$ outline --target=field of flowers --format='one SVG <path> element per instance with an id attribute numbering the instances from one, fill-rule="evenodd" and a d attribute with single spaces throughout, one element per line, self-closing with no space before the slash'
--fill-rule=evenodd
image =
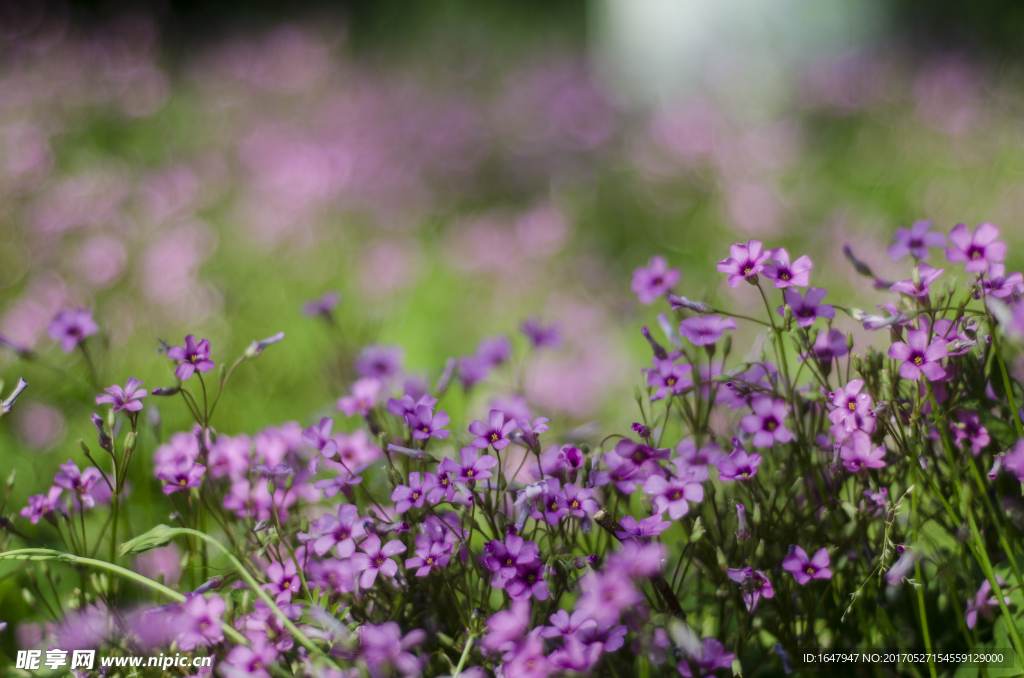
<path id="1" fill-rule="evenodd" d="M 897 653 L 894 662 L 829 667 L 839 675 L 1019 676 L 1024 668 L 1024 445 L 1023 278 L 1024 139 L 1019 74 L 958 56 L 928 57 L 892 48 L 848 56 L 798 73 L 783 109 L 743 106 L 728 88 L 711 88 L 674 105 L 644 110 L 617 97 L 577 45 L 557 44 L 465 55 L 434 44 L 418 60 L 355 53 L 337 26 L 287 25 L 168 57 L 157 24 L 133 16 L 88 29 L 53 20 L 6 27 L 0 41 L 0 475 L 0 667 L 16 675 L 164 675 L 164 669 L 72 668 L 69 655 L 213 657 L 211 668 L 172 667 L 174 675 L 287 676 L 809 675 L 820 670 L 806 655 L 851 650 Z M 966 652 L 1003 657 L 987 666 L 963 659 Z M 65 664 L 45 665 L 51 650 L 68 652 Z"/>

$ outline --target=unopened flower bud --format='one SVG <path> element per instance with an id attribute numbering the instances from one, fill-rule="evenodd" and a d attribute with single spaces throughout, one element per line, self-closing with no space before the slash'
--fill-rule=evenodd
<path id="1" fill-rule="evenodd" d="M 793 318 L 793 312 L 791 307 L 788 303 L 784 305 L 784 312 L 783 317 L 787 324 L 791 322 Z"/>
<path id="2" fill-rule="evenodd" d="M 0 417 L 10 412 L 21 393 L 28 387 L 28 382 L 21 378 L 20 377 L 18 382 L 11 394 L 5 399 L 0 402 Z"/>
<path id="3" fill-rule="evenodd" d="M 253 529 L 253 533 L 254 532 L 258 533 L 266 530 L 273 522 L 268 518 L 260 520 Z"/>
<path id="4" fill-rule="evenodd" d="M 963 339 L 955 339 L 947 343 L 947 352 L 951 354 L 957 353 L 974 347 L 977 342 Z"/>
<path id="5" fill-rule="evenodd" d="M 736 507 L 738 519 L 738 528 L 735 533 L 738 540 L 744 541 L 750 537 L 750 529 L 745 517 L 745 506 L 742 504 L 737 504 Z"/>
<path id="6" fill-rule="evenodd" d="M 106 431 L 103 419 L 95 413 L 91 415 L 91 420 L 98 433 L 98 443 L 101 448 L 108 451 L 112 450 L 112 440 Z"/>
<path id="7" fill-rule="evenodd" d="M 852 332 L 848 332 L 846 338 L 846 345 L 848 351 L 852 351 L 854 344 L 854 340 Z"/>
<path id="8" fill-rule="evenodd" d="M 579 556 L 575 556 L 573 560 L 573 567 L 578 570 L 583 569 L 587 567 L 587 562 L 585 558 Z"/>
<path id="9" fill-rule="evenodd" d="M 172 396 L 177 394 L 180 390 L 179 386 L 169 386 L 167 387 L 159 387 L 152 390 L 151 394 L 155 396 Z"/>
<path id="10" fill-rule="evenodd" d="M 454 358 L 449 358 L 446 362 L 442 373 L 435 386 L 435 392 L 439 398 L 444 393 L 445 393 L 454 375 L 457 364 L 457 360 Z"/>
<path id="11" fill-rule="evenodd" d="M 765 547 L 765 543 L 763 539 L 761 539 L 755 552 L 755 557 L 759 559 L 763 556 Z"/>
<path id="12" fill-rule="evenodd" d="M 644 438 L 648 438 L 651 434 L 651 430 L 646 426 L 638 422 L 633 422 L 631 428 L 639 437 Z"/>
<path id="13" fill-rule="evenodd" d="M 131 453 L 135 448 L 137 439 L 137 435 L 135 431 L 131 431 L 126 434 L 123 445 L 126 452 Z"/>
<path id="14" fill-rule="evenodd" d="M 731 354 L 732 344 L 732 335 L 726 335 L 723 344 L 723 356 L 726 357 Z"/>
<path id="15" fill-rule="evenodd" d="M 656 358 L 662 360 L 667 359 L 668 355 L 664 347 L 663 347 L 654 340 L 648 328 L 646 326 L 642 328 L 642 332 L 649 344 Z"/>
<path id="16" fill-rule="evenodd" d="M 193 595 L 201 595 L 209 591 L 218 589 L 222 586 L 224 581 L 223 577 L 217 576 L 211 578 L 199 587 L 193 591 Z"/>
<path id="17" fill-rule="evenodd" d="M 270 345 L 279 342 L 283 340 L 285 336 L 284 332 L 280 332 L 272 336 L 262 340 L 254 341 L 247 349 L 244 354 L 245 359 L 251 359 L 260 356 L 265 348 Z"/>
<path id="18" fill-rule="evenodd" d="M 702 517 L 698 516 L 695 521 L 691 533 L 690 538 L 690 542 L 695 543 L 700 540 L 706 531 L 703 527 L 701 518 Z"/>
<path id="19" fill-rule="evenodd" d="M 15 484 L 17 473 L 17 468 L 13 469 L 8 477 L 6 485 L 8 489 L 12 488 Z"/>
<path id="20" fill-rule="evenodd" d="M 600 556 L 595 553 L 587 555 L 586 559 L 591 566 L 597 566 L 600 562 Z"/>
<path id="21" fill-rule="evenodd" d="M 713 312 L 713 308 L 703 302 L 691 300 L 686 298 L 669 294 L 668 299 L 671 306 L 672 310 L 686 309 L 694 312 L 703 314 Z"/>

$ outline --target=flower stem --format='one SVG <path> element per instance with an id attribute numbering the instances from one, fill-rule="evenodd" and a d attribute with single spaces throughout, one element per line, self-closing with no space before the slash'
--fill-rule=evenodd
<path id="1" fill-rule="evenodd" d="M 1002 588 L 996 577 L 966 497 L 956 469 L 953 448 L 945 422 L 940 419 L 939 412 L 930 381 L 926 381 L 927 389 L 933 412 L 937 420 L 938 427 L 949 465 L 950 471 L 963 513 L 967 519 L 973 541 L 973 550 L 976 558 L 992 589 L 1007 627 L 1019 660 L 1024 661 L 1024 641 L 1006 604 Z"/>
<path id="2" fill-rule="evenodd" d="M 52 560 L 106 570 L 114 573 L 154 590 L 175 602 L 184 602 L 187 598 L 182 594 L 162 584 L 135 572 L 111 563 L 73 555 L 68 553 L 47 549 L 19 549 L 0 553 L 0 560 L 48 561 Z M 245 637 L 227 624 L 223 624 L 223 632 L 234 642 L 245 645 L 249 644 Z"/>
<path id="3" fill-rule="evenodd" d="M 470 634 L 467 640 L 463 651 L 459 661 L 452 674 L 452 678 L 458 678 L 466 662 L 475 639 L 475 634 Z"/>

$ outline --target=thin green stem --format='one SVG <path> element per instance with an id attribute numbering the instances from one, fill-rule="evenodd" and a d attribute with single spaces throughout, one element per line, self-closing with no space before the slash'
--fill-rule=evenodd
<path id="1" fill-rule="evenodd" d="M 111 563 L 78 556 L 64 552 L 47 549 L 20 549 L 0 553 L 0 560 L 51 561 L 51 560 L 106 570 L 154 590 L 175 602 L 184 602 L 187 598 L 182 594 L 162 584 L 135 572 Z M 240 644 L 249 645 L 248 640 L 229 625 L 225 624 L 223 630 L 226 636 L 230 637 L 232 641 Z"/>

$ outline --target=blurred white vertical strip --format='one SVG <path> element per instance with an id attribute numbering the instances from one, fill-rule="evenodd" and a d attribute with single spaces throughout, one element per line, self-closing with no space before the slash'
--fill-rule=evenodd
<path id="1" fill-rule="evenodd" d="M 701 91 L 728 99 L 742 108 L 775 109 L 792 93 L 792 85 L 801 65 L 862 49 L 880 32 L 882 12 L 879 0 L 591 0 L 591 41 L 594 60 L 613 91 L 628 100 L 647 105 L 669 104 Z"/>

